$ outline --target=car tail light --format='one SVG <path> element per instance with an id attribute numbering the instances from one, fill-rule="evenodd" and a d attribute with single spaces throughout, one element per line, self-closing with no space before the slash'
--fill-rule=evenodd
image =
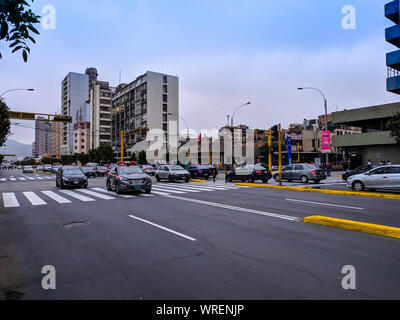
<path id="1" fill-rule="evenodd" d="M 259 174 L 265 172 L 261 170 L 259 170 L 255 172 Z"/>
<path id="2" fill-rule="evenodd" d="M 310 174 L 316 174 L 316 171 L 314 170 L 310 172 L 312 173 Z"/>
<path id="3" fill-rule="evenodd" d="M 199 173 L 202 173 L 202 170 L 198 170 Z"/>

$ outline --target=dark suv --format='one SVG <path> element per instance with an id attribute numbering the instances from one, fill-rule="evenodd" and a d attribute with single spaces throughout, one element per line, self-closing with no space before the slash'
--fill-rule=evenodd
<path id="1" fill-rule="evenodd" d="M 88 179 L 80 167 L 64 167 L 59 170 L 58 170 L 56 178 L 56 186 L 63 189 L 63 188 L 68 187 L 74 187 L 87 188 L 88 186 Z"/>

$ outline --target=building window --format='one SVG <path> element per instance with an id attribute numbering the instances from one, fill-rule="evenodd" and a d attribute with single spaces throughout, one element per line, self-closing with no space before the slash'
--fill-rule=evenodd
<path id="1" fill-rule="evenodd" d="M 164 94 L 163 97 L 163 102 L 167 103 L 168 101 L 168 96 Z"/>
<path id="2" fill-rule="evenodd" d="M 168 93 L 168 86 L 167 85 L 163 85 L 163 93 Z"/>
<path id="3" fill-rule="evenodd" d="M 163 116 L 163 122 L 168 122 L 168 116 L 169 115 L 165 114 Z"/>
<path id="4" fill-rule="evenodd" d="M 163 83 L 168 83 L 168 80 L 167 76 L 163 76 Z"/>
<path id="5" fill-rule="evenodd" d="M 163 104 L 163 112 L 168 112 L 168 105 L 167 104 Z"/>
<path id="6" fill-rule="evenodd" d="M 168 131 L 168 127 L 167 123 L 164 123 L 163 126 L 163 131 Z"/>

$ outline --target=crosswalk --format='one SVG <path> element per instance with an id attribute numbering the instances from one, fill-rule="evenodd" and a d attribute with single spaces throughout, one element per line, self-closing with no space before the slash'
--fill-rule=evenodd
<path id="1" fill-rule="evenodd" d="M 0 184 L 3 183 L 13 182 L 26 181 L 24 182 L 33 181 L 38 181 L 55 180 L 55 176 L 26 176 L 22 177 L 10 176 L 11 177 L 4 178 L 0 178 Z"/>
<path id="2" fill-rule="evenodd" d="M 119 195 L 106 189 L 101 187 L 85 189 L 61 190 L 54 190 L 15 192 L 7 192 L 0 194 L 0 207 L 9 208 L 18 208 L 24 206 L 44 206 L 52 204 L 70 204 L 76 202 L 91 203 L 99 200 L 106 201 L 110 201 L 120 199 L 147 198 L 161 196 L 191 194 L 197 194 L 203 192 L 211 192 L 236 190 L 248 188 L 243 186 L 210 184 L 166 184 L 158 183 L 153 185 L 151 194 L 123 194 Z"/>

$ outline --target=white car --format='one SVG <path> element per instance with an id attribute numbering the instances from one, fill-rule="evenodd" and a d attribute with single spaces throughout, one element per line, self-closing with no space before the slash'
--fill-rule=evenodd
<path id="1" fill-rule="evenodd" d="M 31 166 L 26 166 L 23 168 L 23 172 L 24 174 L 27 173 L 33 173 L 34 171 L 33 167 Z"/>
<path id="2" fill-rule="evenodd" d="M 362 191 L 366 189 L 374 190 L 377 189 L 400 189 L 400 165 L 390 165 L 377 168 L 367 172 L 367 173 L 355 175 L 348 178 L 347 183 L 347 187 L 352 189 L 356 191 Z"/>

